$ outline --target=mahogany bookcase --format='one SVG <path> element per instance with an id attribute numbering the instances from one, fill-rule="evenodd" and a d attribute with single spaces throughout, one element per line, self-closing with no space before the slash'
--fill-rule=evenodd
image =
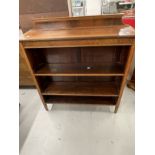
<path id="1" fill-rule="evenodd" d="M 41 99 L 46 110 L 48 110 L 47 104 L 69 103 L 72 104 L 98 104 L 115 106 L 115 112 L 117 112 L 125 85 L 128 73 L 134 53 L 134 30 L 125 25 L 122 25 L 121 20 L 121 15 L 106 15 L 104 16 L 74 17 L 54 18 L 40 18 L 33 21 L 34 25 L 33 29 L 29 30 L 20 41 L 20 48 L 23 52 Z"/>

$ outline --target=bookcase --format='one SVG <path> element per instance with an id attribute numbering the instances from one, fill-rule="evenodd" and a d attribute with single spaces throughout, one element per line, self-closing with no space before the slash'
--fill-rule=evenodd
<path id="1" fill-rule="evenodd" d="M 24 34 L 24 38 L 20 40 L 20 47 L 23 52 L 41 99 L 46 110 L 48 110 L 47 104 L 57 104 L 61 103 L 78 104 L 93 104 L 110 105 L 115 106 L 115 112 L 117 112 L 123 91 L 134 53 L 134 30 L 129 28 L 125 34 L 119 32 L 128 27 L 121 24 L 121 16 L 106 15 L 104 16 L 74 17 L 54 18 L 40 18 L 34 20 L 34 28 Z"/>

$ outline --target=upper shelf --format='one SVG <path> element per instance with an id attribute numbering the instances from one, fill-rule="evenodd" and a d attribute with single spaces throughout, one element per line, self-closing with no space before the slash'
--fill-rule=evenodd
<path id="1" fill-rule="evenodd" d="M 96 38 L 126 37 L 134 37 L 134 29 L 131 27 L 122 24 L 121 17 L 123 16 L 119 14 L 120 15 L 106 15 L 100 16 L 80 17 L 68 17 L 64 18 L 46 19 L 37 19 L 34 23 L 34 28 L 25 33 L 23 38 L 21 38 L 21 41 L 43 40 L 56 40 L 75 39 Z"/>

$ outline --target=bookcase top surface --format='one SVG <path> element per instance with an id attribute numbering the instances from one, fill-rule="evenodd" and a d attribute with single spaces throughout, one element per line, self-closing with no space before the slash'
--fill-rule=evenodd
<path id="1" fill-rule="evenodd" d="M 114 38 L 127 37 L 134 38 L 134 29 L 131 27 L 127 25 L 123 25 L 122 22 L 122 16 L 123 15 L 119 14 L 117 15 L 113 15 L 95 16 L 75 17 L 55 18 L 43 18 L 37 19 L 33 21 L 33 28 L 24 34 L 23 38 L 19 39 L 23 41 L 38 40 L 56 40 L 75 39 L 84 39 L 91 38 L 95 39 L 100 38 L 109 38 L 116 37 Z"/>
<path id="2" fill-rule="evenodd" d="M 127 37 L 134 38 L 134 30 L 132 27 L 124 25 L 120 25 L 116 26 L 112 26 L 88 28 L 83 28 L 65 29 L 54 30 L 46 29 L 32 29 L 25 33 L 23 37 L 23 38 L 20 39 L 24 41 L 35 40 L 56 40 L 73 39 L 78 39 L 95 38 L 104 38 L 123 37 Z"/>

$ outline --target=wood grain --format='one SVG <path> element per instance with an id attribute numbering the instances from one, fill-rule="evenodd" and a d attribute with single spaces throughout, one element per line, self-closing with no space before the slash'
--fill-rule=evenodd
<path id="1" fill-rule="evenodd" d="M 120 64 L 114 64 L 108 65 L 110 64 L 104 65 L 98 65 L 90 63 L 91 64 L 85 63 L 87 64 L 83 64 L 79 63 L 81 64 L 47 64 L 43 65 L 40 69 L 35 72 L 35 76 L 122 76 L 124 75 L 123 68 Z"/>
<path id="2" fill-rule="evenodd" d="M 49 95 L 66 96 L 110 96 L 117 97 L 118 95 L 118 90 L 117 85 L 113 82 L 96 82 L 92 83 L 88 82 L 50 82 L 42 93 L 42 95 Z"/>
<path id="3" fill-rule="evenodd" d="M 34 28 L 25 33 L 25 38 L 20 41 L 28 64 L 34 79 L 35 83 L 44 105 L 45 109 L 47 109 L 47 104 L 51 103 L 58 104 L 56 103 L 87 104 L 96 104 L 111 105 L 115 106 L 115 112 L 117 112 L 125 85 L 128 73 L 132 60 L 134 52 L 134 30 L 120 23 L 112 26 L 111 18 L 115 18 L 111 16 L 101 17 L 98 16 L 94 17 L 61 18 L 37 19 L 34 23 Z M 115 17 L 118 22 L 121 17 Z"/>
<path id="4" fill-rule="evenodd" d="M 130 26 L 121 25 L 118 25 L 114 26 L 104 26 L 93 28 L 95 27 L 90 28 L 86 27 L 87 28 L 81 28 L 63 29 L 56 30 L 44 29 L 32 29 L 27 32 L 24 34 L 25 38 L 23 38 L 23 41 L 27 40 L 31 41 L 30 40 L 34 41 L 32 40 L 55 40 L 76 39 L 97 38 L 107 38 L 124 37 L 133 38 L 134 36 L 134 31 L 131 27 L 131 29 L 128 33 L 120 34 L 120 30 L 121 31 L 125 28 L 129 27 Z"/>
<path id="5" fill-rule="evenodd" d="M 130 48 L 128 59 L 126 63 L 125 70 L 125 74 L 122 80 L 120 91 L 118 99 L 116 105 L 115 109 L 115 113 L 117 113 L 120 102 L 123 92 L 125 85 L 126 85 L 128 73 L 131 66 L 131 64 L 132 62 L 135 49 L 135 47 L 133 44 Z"/>
<path id="6" fill-rule="evenodd" d="M 25 59 L 30 71 L 34 82 L 39 94 L 45 109 L 48 110 L 47 104 L 45 102 L 44 98 L 42 97 L 40 88 L 38 83 L 33 73 L 33 71 L 31 67 L 31 65 L 29 61 L 25 51 L 21 43 L 20 44 L 20 48 L 23 52 Z"/>
<path id="7" fill-rule="evenodd" d="M 134 44 L 134 38 L 132 37 L 133 38 L 128 37 L 124 38 L 118 37 L 120 38 L 108 38 L 100 39 L 102 38 L 94 39 L 89 39 L 91 38 L 86 39 L 82 39 L 68 40 L 44 40 L 34 41 L 36 40 L 21 41 L 25 49 L 26 48 L 43 48 L 66 47 L 86 47 L 108 46 L 130 45 Z"/>
<path id="8" fill-rule="evenodd" d="M 49 18 L 45 18 L 35 19 L 33 22 L 35 30 L 36 29 L 46 29 L 55 30 L 77 28 L 83 28 L 88 27 L 87 25 L 89 25 L 89 28 L 91 27 L 93 28 L 103 26 L 118 25 L 122 25 L 122 15 L 124 14 L 110 14 L 112 15 L 107 15 L 101 16 L 103 15 L 95 16 L 89 16 L 71 17 L 59 17 L 55 18 L 53 17 Z M 45 24 L 46 22 L 46 26 Z"/>
<path id="9" fill-rule="evenodd" d="M 23 52 L 20 48 L 19 46 L 19 85 L 20 87 L 27 86 L 35 86 L 34 82 L 28 67 L 25 60 Z"/>

